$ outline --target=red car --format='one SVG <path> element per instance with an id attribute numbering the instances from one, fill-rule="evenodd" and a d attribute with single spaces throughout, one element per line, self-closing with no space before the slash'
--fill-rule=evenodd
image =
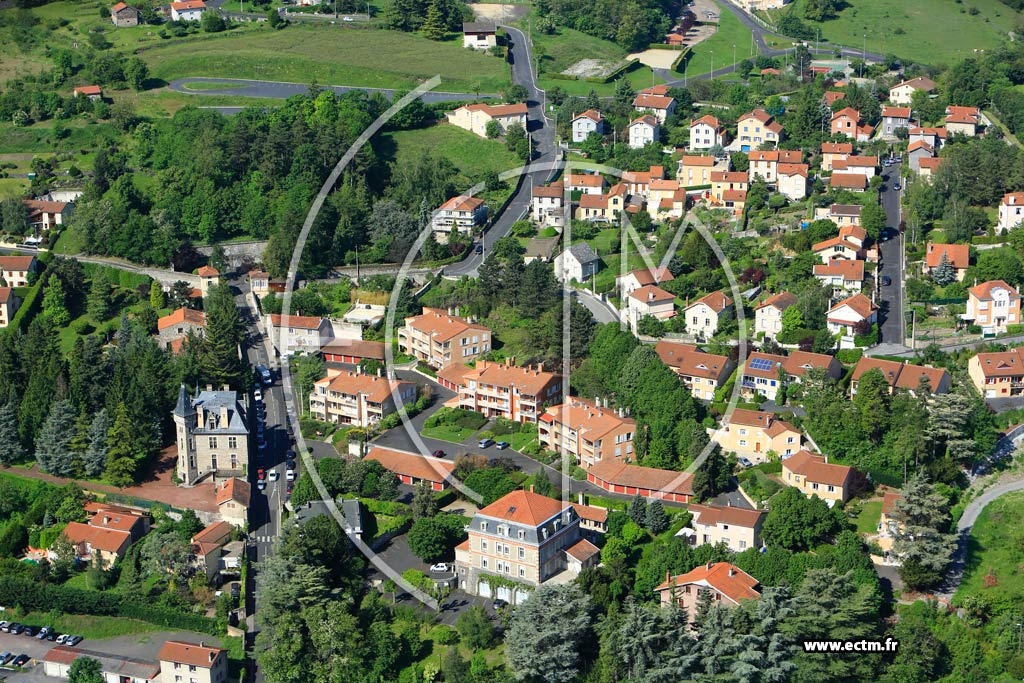
<path id="1" fill-rule="evenodd" d="M 257 476 L 258 480 L 264 480 L 266 476 L 266 472 L 263 468 L 259 468 L 257 471 Z"/>

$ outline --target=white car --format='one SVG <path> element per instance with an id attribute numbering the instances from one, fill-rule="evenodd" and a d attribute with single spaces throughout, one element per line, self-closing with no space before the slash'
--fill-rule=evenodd
<path id="1" fill-rule="evenodd" d="M 445 563 L 438 563 L 434 564 L 430 567 L 430 571 L 435 572 L 446 572 L 450 571 L 449 565 Z"/>
<path id="2" fill-rule="evenodd" d="M 254 400 L 257 402 L 262 402 L 263 398 L 262 393 L 260 389 L 256 389 L 254 392 Z"/>
<path id="3" fill-rule="evenodd" d="M 275 482 L 279 480 L 279 472 L 275 470 L 270 470 L 268 474 L 268 478 L 270 482 Z"/>
<path id="4" fill-rule="evenodd" d="M 288 470 L 286 473 L 286 481 L 291 482 L 295 480 L 296 476 L 295 474 L 295 470 Z"/>

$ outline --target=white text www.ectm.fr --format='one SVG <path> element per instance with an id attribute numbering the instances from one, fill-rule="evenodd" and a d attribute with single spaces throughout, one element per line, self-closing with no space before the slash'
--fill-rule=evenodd
<path id="1" fill-rule="evenodd" d="M 899 646 L 899 641 L 892 638 L 887 638 L 883 641 L 871 640 L 835 640 L 813 641 L 803 641 L 804 652 L 820 652 L 824 653 L 845 652 L 896 652 Z"/>

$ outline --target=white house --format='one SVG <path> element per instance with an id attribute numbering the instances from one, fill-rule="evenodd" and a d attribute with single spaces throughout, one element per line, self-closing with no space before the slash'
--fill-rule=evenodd
<path id="1" fill-rule="evenodd" d="M 484 22 L 463 22 L 463 44 L 464 48 L 471 48 L 481 50 L 485 50 L 497 46 L 496 35 L 496 25 Z"/>
<path id="2" fill-rule="evenodd" d="M 813 275 L 824 285 L 829 285 L 835 290 L 840 290 L 856 292 L 862 290 L 864 279 L 864 270 L 865 262 L 861 260 L 839 259 L 833 259 L 825 264 L 817 264 L 813 266 Z"/>
<path id="3" fill-rule="evenodd" d="M 998 222 L 996 228 L 996 232 L 1005 232 L 1018 226 L 1024 219 L 1024 192 L 1015 192 L 1005 194 L 1000 203 L 998 210 Z"/>
<path id="4" fill-rule="evenodd" d="M 549 186 L 533 186 L 531 191 L 532 197 L 531 217 L 538 225 L 561 228 L 564 224 L 564 190 L 563 185 L 560 181 Z"/>
<path id="5" fill-rule="evenodd" d="M 183 0 L 185 1 L 171 3 L 171 17 L 173 21 L 199 21 L 206 7 L 204 0 Z"/>
<path id="6" fill-rule="evenodd" d="M 587 243 L 582 242 L 573 245 L 556 256 L 554 264 L 555 275 L 560 281 L 567 282 L 574 280 L 578 282 L 584 282 L 596 274 L 601 264 L 600 257 Z"/>
<path id="7" fill-rule="evenodd" d="M 598 111 L 593 109 L 589 109 L 573 118 L 571 123 L 572 127 L 572 140 L 577 143 L 586 140 L 590 134 L 596 132 L 603 135 L 605 131 L 605 121 L 603 115 Z"/>
<path id="8" fill-rule="evenodd" d="M 641 90 L 634 99 L 633 106 L 636 112 L 651 112 L 657 119 L 659 123 L 665 123 L 666 119 L 675 113 L 677 106 L 676 101 L 667 94 L 668 90 L 667 86 L 659 85 Z"/>
<path id="9" fill-rule="evenodd" d="M 865 295 L 858 293 L 834 305 L 827 313 L 827 327 L 830 333 L 843 335 L 840 341 L 840 348 L 854 348 L 854 337 L 858 332 L 858 328 L 868 328 L 877 322 L 878 307 Z"/>
<path id="10" fill-rule="evenodd" d="M 895 104 L 900 105 L 910 105 L 912 101 L 912 96 L 914 92 L 919 91 L 930 92 L 934 90 L 936 86 L 935 82 L 930 79 L 923 77 L 917 77 L 902 82 L 895 85 L 889 89 L 889 100 Z"/>
<path id="11" fill-rule="evenodd" d="M 658 285 L 662 283 L 674 280 L 673 274 L 666 268 L 661 267 L 653 269 L 647 268 L 635 270 L 625 274 L 616 277 L 616 287 L 619 292 L 620 298 L 624 298 L 636 290 L 649 285 Z"/>
<path id="12" fill-rule="evenodd" d="M 755 334 L 762 334 L 764 338 L 774 340 L 782 328 L 782 319 L 784 311 L 798 302 L 796 296 L 788 292 L 781 292 L 768 298 L 755 308 Z"/>
<path id="13" fill-rule="evenodd" d="M 807 188 L 809 168 L 807 164 L 797 163 L 779 163 L 777 169 L 777 191 L 791 201 L 798 201 L 804 199 L 807 195 Z"/>
<path id="14" fill-rule="evenodd" d="M 645 114 L 632 121 L 627 128 L 628 132 L 628 146 L 635 149 L 641 148 L 648 144 L 657 140 L 660 138 L 660 126 L 657 118 L 649 114 Z"/>
<path id="15" fill-rule="evenodd" d="M 724 146 L 726 142 L 726 133 L 725 128 L 715 116 L 705 115 L 699 119 L 692 121 L 689 128 L 689 146 L 691 150 L 699 150 L 710 149 L 716 146 Z"/>
<path id="16" fill-rule="evenodd" d="M 517 123 L 526 128 L 528 109 L 526 103 L 499 105 L 477 104 L 465 105 L 445 115 L 449 123 L 474 133 L 481 137 L 487 137 L 487 124 L 493 120 L 497 123 L 503 135 L 511 125 Z"/>
<path id="17" fill-rule="evenodd" d="M 708 338 L 714 335 L 720 325 L 731 313 L 732 299 L 719 291 L 714 291 L 690 304 L 684 310 L 687 332 L 699 337 Z"/>
<path id="18" fill-rule="evenodd" d="M 442 244 L 446 244 L 454 231 L 471 234 L 476 226 L 482 224 L 486 219 L 487 207 L 481 198 L 458 195 L 445 202 L 438 210 L 432 218 L 432 230 L 437 241 Z"/>
<path id="19" fill-rule="evenodd" d="M 311 354 L 319 352 L 324 344 L 334 338 L 334 332 L 329 320 L 317 317 L 294 315 L 283 316 L 278 314 L 269 314 L 267 318 L 267 327 L 271 340 L 281 355 L 286 356 L 304 352 Z"/>
<path id="20" fill-rule="evenodd" d="M 635 290 L 624 298 L 624 308 L 622 312 L 624 320 L 636 334 L 639 323 L 644 317 L 651 316 L 662 321 L 667 320 L 675 316 L 675 295 L 660 288 L 655 285 L 646 285 Z"/>

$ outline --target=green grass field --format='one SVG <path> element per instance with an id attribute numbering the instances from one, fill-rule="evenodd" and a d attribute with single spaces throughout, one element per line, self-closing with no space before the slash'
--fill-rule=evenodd
<path id="1" fill-rule="evenodd" d="M 160 46 L 144 51 L 141 56 L 149 65 L 153 76 L 168 81 L 187 76 L 201 76 L 275 80 L 292 82 L 389 88 L 410 88 L 436 75 L 442 76 L 440 90 L 496 92 L 509 82 L 509 66 L 496 57 L 463 48 L 455 41 L 435 42 L 418 35 L 374 29 L 359 30 L 294 25 L 278 32 L 268 28 L 221 34 L 217 37 Z"/>
<path id="2" fill-rule="evenodd" d="M 1018 523 L 1024 513 L 1024 492 L 1019 491 L 1006 494 L 987 505 L 972 528 L 964 578 L 954 597 L 954 604 L 968 595 L 981 595 L 995 599 L 1006 604 L 1024 604 L 1024 533 Z"/>
<path id="3" fill-rule="evenodd" d="M 408 164 L 428 153 L 449 159 L 458 169 L 461 183 L 459 190 L 466 189 L 480 181 L 484 174 L 491 171 L 500 172 L 521 166 L 522 162 L 499 141 L 485 139 L 465 130 L 443 123 L 428 128 L 400 131 L 383 134 L 375 146 L 386 158 L 399 164 Z"/>
<path id="4" fill-rule="evenodd" d="M 453 425 L 439 425 L 435 427 L 425 428 L 421 432 L 422 436 L 454 443 L 461 443 L 470 437 L 476 430 L 460 427 Z"/>
<path id="5" fill-rule="evenodd" d="M 998 45 L 1016 25 L 1020 15 L 997 0 L 906 0 L 899 2 L 884 0 L 857 0 L 840 12 L 838 18 L 820 24 L 810 23 L 813 29 L 820 26 L 822 39 L 859 49 L 865 44 L 868 51 L 889 54 L 930 64 L 948 64 L 973 55 L 975 49 L 990 49 Z M 788 11 L 801 18 L 806 0 L 797 0 L 784 9 L 771 12 L 776 20 Z"/>
<path id="6" fill-rule="evenodd" d="M 0 200 L 21 196 L 30 185 L 30 180 L 19 178 L 0 178 Z"/>
<path id="7" fill-rule="evenodd" d="M 685 76 L 694 76 L 712 71 L 712 65 L 716 70 L 735 63 L 746 58 L 751 58 L 757 55 L 756 48 L 753 44 L 751 31 L 738 20 L 730 11 L 720 7 L 720 22 L 718 30 L 713 36 L 693 47 L 686 64 Z"/>
<path id="8" fill-rule="evenodd" d="M 878 533 L 878 525 L 881 514 L 882 501 L 868 501 L 863 504 L 856 519 L 857 532 L 872 535 Z"/>
<path id="9" fill-rule="evenodd" d="M 87 639 L 103 639 L 166 630 L 166 628 L 146 622 L 127 618 L 86 615 L 64 614 L 55 618 L 44 612 L 30 612 L 17 619 L 21 623 L 40 627 L 45 626 L 52 626 L 59 632 L 80 635 Z"/>

